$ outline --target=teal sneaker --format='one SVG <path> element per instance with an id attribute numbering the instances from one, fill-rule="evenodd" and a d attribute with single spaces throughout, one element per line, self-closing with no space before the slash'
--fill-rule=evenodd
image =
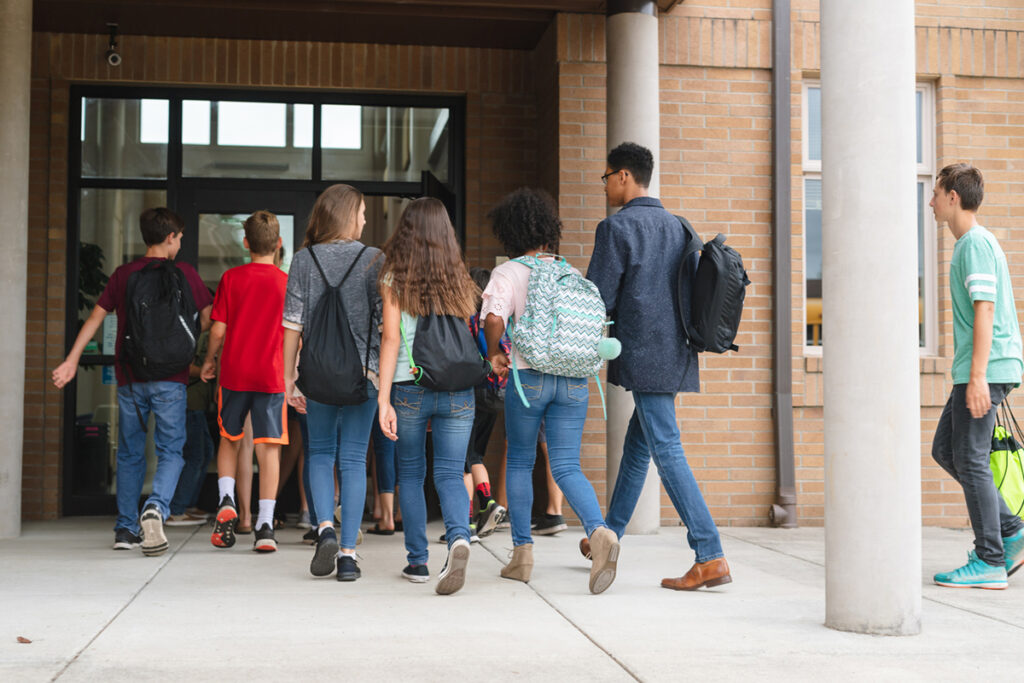
<path id="1" fill-rule="evenodd" d="M 938 585 L 948 587 L 997 589 L 1007 589 L 1007 573 L 1005 567 L 994 567 L 980 560 L 972 549 L 968 554 L 968 563 L 962 567 L 950 572 L 937 573 L 934 577 L 934 582 Z"/>
<path id="2" fill-rule="evenodd" d="M 1020 529 L 1014 536 L 1003 538 L 1004 553 L 1006 570 L 1008 576 L 1013 574 L 1024 565 L 1024 529 Z"/>

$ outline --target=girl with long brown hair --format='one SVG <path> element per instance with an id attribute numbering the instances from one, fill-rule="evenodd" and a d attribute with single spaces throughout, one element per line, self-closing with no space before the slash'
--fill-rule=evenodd
<path id="1" fill-rule="evenodd" d="M 453 228 L 441 201 L 422 197 L 408 204 L 391 239 L 384 246 L 385 262 L 381 272 L 380 287 L 383 303 L 379 406 L 379 420 L 383 433 L 397 443 L 399 497 L 402 511 L 408 563 L 401 575 L 417 584 L 429 580 L 424 483 L 426 472 L 425 450 L 427 423 L 432 427 L 434 482 L 440 498 L 449 553 L 435 590 L 440 594 L 452 594 L 463 586 L 469 554 L 469 503 L 463 484 L 463 470 L 475 412 L 474 388 L 454 391 L 436 391 L 417 384 L 424 377 L 411 358 L 418 322 L 425 316 L 452 316 L 466 320 L 475 313 L 479 290 L 466 269 Z"/>
<path id="2" fill-rule="evenodd" d="M 367 447 L 376 408 L 379 338 L 374 320 L 380 305 L 377 283 L 381 251 L 359 242 L 365 222 L 365 205 L 362 194 L 351 186 L 339 184 L 327 188 L 315 202 L 307 227 L 304 248 L 295 254 L 290 268 L 284 310 L 284 363 L 288 404 L 307 414 L 309 482 L 317 532 L 316 550 L 309 569 L 314 576 L 327 576 L 334 572 L 336 563 L 338 581 L 355 581 L 361 574 L 354 555 L 365 498 Z M 354 348 L 362 367 L 361 386 L 365 386 L 365 400 L 338 404 L 296 392 L 296 381 L 301 375 L 310 350 L 309 335 L 319 321 L 314 315 L 321 300 L 335 289 L 339 290 Z M 340 468 L 341 535 L 340 546 L 333 527 L 335 466 Z M 305 344 L 297 374 L 296 365 L 300 337 Z M 323 378 L 310 373 L 309 381 Z M 299 379 L 302 387 L 309 390 L 310 386 Z"/>

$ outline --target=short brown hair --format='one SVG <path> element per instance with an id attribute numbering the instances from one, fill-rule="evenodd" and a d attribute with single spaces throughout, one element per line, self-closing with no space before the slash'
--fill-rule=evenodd
<path id="1" fill-rule="evenodd" d="M 180 216 L 166 207 L 156 207 L 145 210 L 140 216 L 140 229 L 143 240 L 147 247 L 161 244 L 170 235 L 182 232 L 184 227 L 184 223 Z"/>
<path id="2" fill-rule="evenodd" d="M 937 179 L 940 186 L 947 193 L 955 191 L 961 198 L 961 208 L 967 211 L 976 212 L 981 206 L 984 195 L 984 182 L 982 174 L 979 169 L 968 163 L 956 163 L 944 167 L 940 172 Z"/>
<path id="3" fill-rule="evenodd" d="M 354 187 L 344 184 L 334 184 L 324 190 L 317 199 L 310 214 L 305 236 L 304 247 L 342 239 L 357 239 L 359 231 L 357 219 L 360 207 L 363 201 L 363 194 Z"/>
<path id="4" fill-rule="evenodd" d="M 261 256 L 277 251 L 280 232 L 279 222 L 275 214 L 266 210 L 261 210 L 252 214 L 244 223 L 245 237 L 252 253 Z"/>

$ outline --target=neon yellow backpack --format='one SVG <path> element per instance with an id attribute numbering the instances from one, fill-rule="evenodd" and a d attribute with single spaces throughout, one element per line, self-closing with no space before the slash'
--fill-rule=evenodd
<path id="1" fill-rule="evenodd" d="M 997 412 L 997 423 L 993 434 L 990 466 L 996 486 L 1011 512 L 1024 519 L 1024 461 L 1024 448 L 1014 435 L 1021 436 L 1021 431 L 1005 400 L 1001 408 L 1002 417 Z"/>

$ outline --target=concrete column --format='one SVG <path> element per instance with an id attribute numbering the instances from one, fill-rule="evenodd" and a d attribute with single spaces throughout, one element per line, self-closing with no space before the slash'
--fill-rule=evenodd
<path id="1" fill-rule="evenodd" d="M 0 232 L 3 238 L 3 247 L 0 251 L 0 286 L 4 290 L 0 300 L 0 320 L 4 321 L 4 334 L 0 336 L 0 386 L 0 431 L 4 436 L 0 443 L 0 538 L 12 538 L 20 535 L 21 521 L 22 456 L 23 436 L 26 311 L 26 278 L 28 211 L 28 195 L 32 0 L 0 0 L 0 93 L 4 93 L 0 100 Z"/>
<path id="2" fill-rule="evenodd" d="M 921 540 L 919 362 L 917 267 L 917 218 L 915 194 L 915 40 L 913 0 L 821 0 L 821 51 L 822 115 L 824 384 L 826 563 L 826 626 L 840 630 L 889 635 L 913 635 L 921 630 Z"/>
<path id="3" fill-rule="evenodd" d="M 654 156 L 655 166 L 649 190 L 655 198 L 659 194 L 660 149 L 658 21 L 654 2 L 643 0 L 609 0 L 606 24 L 607 78 L 607 144 L 609 150 L 623 142 L 634 142 L 650 149 Z M 618 472 L 627 425 L 635 407 L 630 393 L 616 386 L 608 385 L 607 398 L 607 476 L 609 502 Z M 632 534 L 655 534 L 660 526 L 660 480 L 652 461 L 644 488 L 626 532 Z"/>

